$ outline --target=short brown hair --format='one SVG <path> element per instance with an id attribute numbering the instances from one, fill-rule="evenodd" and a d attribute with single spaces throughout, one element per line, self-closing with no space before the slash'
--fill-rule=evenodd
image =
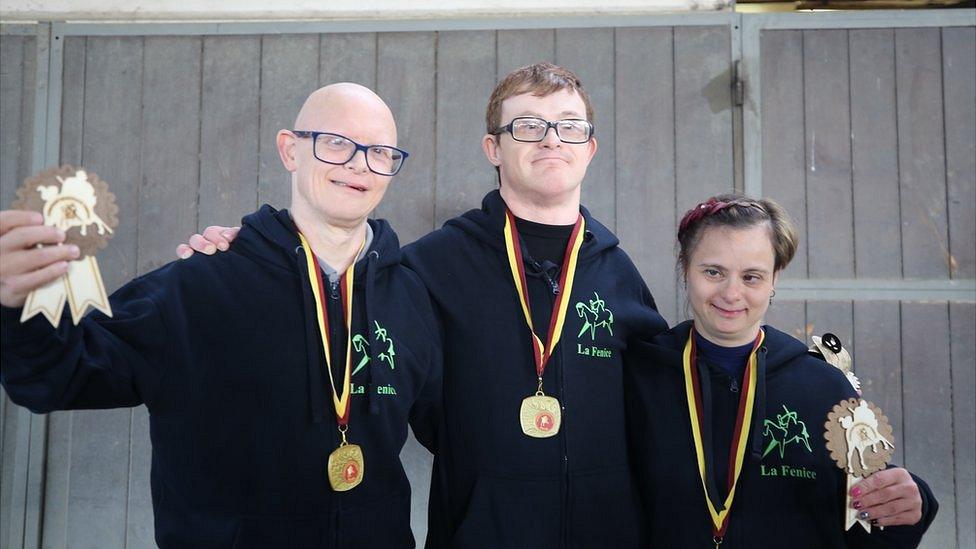
<path id="1" fill-rule="evenodd" d="M 513 96 L 529 93 L 539 97 L 544 97 L 561 90 L 567 89 L 576 91 L 584 102 L 587 120 L 593 121 L 593 111 L 589 97 L 577 75 L 568 69 L 546 62 L 542 62 L 520 68 L 513 71 L 503 78 L 492 92 L 486 112 L 486 133 L 494 133 L 501 124 L 501 108 L 503 101 Z"/>
<path id="2" fill-rule="evenodd" d="M 679 225 L 677 238 L 678 242 L 678 269 L 683 278 L 687 271 L 690 258 L 706 229 L 712 227 L 745 228 L 768 223 L 770 240 L 774 250 L 775 261 L 774 270 L 779 271 L 785 268 L 793 258 L 798 245 L 798 241 L 794 225 L 785 209 L 773 200 L 766 198 L 757 200 L 737 194 L 726 194 L 713 197 L 697 205 L 685 213 Z"/>

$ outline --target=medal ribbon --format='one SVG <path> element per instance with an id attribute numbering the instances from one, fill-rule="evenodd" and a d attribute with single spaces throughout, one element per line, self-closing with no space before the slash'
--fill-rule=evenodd
<path id="1" fill-rule="evenodd" d="M 305 253 L 309 280 L 315 300 L 317 319 L 326 361 L 326 367 L 330 383 L 337 420 L 339 426 L 347 426 L 349 419 L 351 379 L 351 369 L 352 303 L 355 263 L 365 245 L 365 239 L 340 280 L 340 294 L 347 334 L 346 355 L 341 394 L 337 390 L 331 367 L 332 361 L 329 334 L 329 323 L 326 311 L 326 294 L 320 268 L 306 238 L 299 231 L 298 235 Z"/>
<path id="2" fill-rule="evenodd" d="M 696 364 L 695 330 L 692 326 L 683 354 L 683 365 L 686 395 L 699 472 L 713 528 L 713 535 L 716 546 L 720 544 L 728 526 L 731 506 L 735 496 L 736 485 L 744 462 L 749 436 L 758 379 L 758 364 L 757 352 L 765 337 L 764 331 L 760 328 L 743 375 L 739 403 L 729 456 L 728 492 L 724 502 L 724 509 L 717 510 L 708 492 L 708 475 L 713 474 L 706 467 L 703 437 L 703 406 L 701 400 L 701 389 Z M 712 436 L 709 432 L 704 436 Z"/>
<path id="3" fill-rule="evenodd" d="M 504 232 L 508 261 L 523 312 L 533 340 L 534 357 L 541 390 L 542 377 L 546 364 L 561 336 L 572 290 L 579 252 L 583 243 L 585 220 L 579 215 L 567 244 L 559 284 L 561 291 L 553 305 L 546 344 L 542 342 L 536 333 L 533 324 L 527 290 L 523 259 L 518 232 L 515 228 L 514 215 L 506 209 L 506 220 Z"/>

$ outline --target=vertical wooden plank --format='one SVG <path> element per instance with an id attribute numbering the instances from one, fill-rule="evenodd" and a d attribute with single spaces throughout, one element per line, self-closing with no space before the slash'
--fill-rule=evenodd
<path id="1" fill-rule="evenodd" d="M 857 354 L 853 358 L 854 369 L 861 382 L 863 396 L 881 407 L 889 419 L 898 442 L 904 440 L 902 401 L 902 359 L 900 307 L 898 303 L 893 301 L 865 301 L 854 303 L 854 338 L 857 348 Z"/>
<path id="2" fill-rule="evenodd" d="M 654 295 L 660 313 L 672 323 L 678 319 L 675 275 L 672 251 L 676 234 L 675 193 L 672 29 L 666 28 L 630 28 L 616 30 L 616 66 L 621 68 L 615 74 L 615 141 L 620 143 L 615 164 L 617 233 L 623 247 L 631 257 Z"/>
<path id="3" fill-rule="evenodd" d="M 36 59 L 36 39 L 32 36 L 20 36 L 0 35 L 0 208 L 8 208 L 14 199 L 14 191 L 32 169 L 32 153 Z M 28 481 L 31 419 L 28 411 L 12 403 L 4 391 L 0 391 L 0 546 L 14 546 L 24 539 L 24 516 L 28 512 L 27 487 Z"/>
<path id="4" fill-rule="evenodd" d="M 811 343 L 806 327 L 806 303 L 802 301 L 787 301 L 774 298 L 765 316 L 763 323 L 789 334 L 808 345 Z"/>
<path id="5" fill-rule="evenodd" d="M 808 269 L 810 277 L 854 277 L 853 225 L 849 105 L 850 101 L 847 34 L 847 30 L 804 31 L 804 90 L 807 199 L 808 247 Z"/>
<path id="6" fill-rule="evenodd" d="M 410 153 L 401 173 L 392 180 L 383 201 L 377 209 L 376 216 L 389 219 L 397 231 L 402 246 L 432 231 L 434 224 L 434 210 L 435 144 L 431 138 L 435 133 L 435 120 L 431 114 L 436 110 L 435 75 L 437 38 L 435 33 L 418 33 L 385 33 L 379 35 L 377 91 L 388 103 L 396 118 L 399 144 Z"/>
<path id="7" fill-rule="evenodd" d="M 99 261 L 107 287 L 112 291 L 135 276 L 137 268 L 139 183 L 141 176 L 143 41 L 141 37 L 100 37 L 88 39 L 86 50 L 84 112 L 82 134 L 82 163 L 110 184 L 120 210 L 120 223 L 106 250 L 99 254 Z M 66 539 L 72 544 L 106 547 L 124 547 L 125 541 L 131 411 L 127 410 L 107 410 L 73 414 Z"/>
<path id="8" fill-rule="evenodd" d="M 276 138 L 279 129 L 319 130 L 324 128 L 293 128 L 294 121 L 307 96 L 318 88 L 320 42 L 319 35 L 270 35 L 262 37 L 261 79 L 259 139 L 258 204 L 269 204 L 279 209 L 286 208 L 291 204 L 291 174 L 283 168 L 277 151 Z"/>
<path id="9" fill-rule="evenodd" d="M 238 225 L 242 216 L 253 211 L 257 206 L 258 144 L 258 121 L 255 114 L 259 109 L 260 71 L 260 37 L 218 36 L 204 38 L 203 57 L 201 147 L 199 209 L 199 229 L 212 224 L 227 225 Z"/>
<path id="10" fill-rule="evenodd" d="M 894 52 L 894 31 L 890 29 L 850 30 L 850 79 L 852 172 L 856 276 L 860 277 L 899 278 L 902 272 L 898 188 L 898 160 Z"/>
<path id="11" fill-rule="evenodd" d="M 595 136 L 599 146 L 596 154 L 589 166 L 582 187 L 581 203 L 588 208 L 594 217 L 613 231 L 616 229 L 615 157 L 614 74 L 614 28 L 598 28 L 594 29 L 556 29 L 556 58 L 558 64 L 570 69 L 578 75 L 589 95 L 594 114 Z"/>
<path id="12" fill-rule="evenodd" d="M 716 194 L 732 191 L 734 187 L 732 149 L 730 32 L 727 27 L 675 27 L 674 32 L 674 83 L 676 168 L 677 186 L 677 212 L 682 213 L 704 199 Z"/>
<path id="13" fill-rule="evenodd" d="M 963 279 L 976 277 L 976 251 L 973 244 L 976 240 L 976 157 L 973 135 L 976 124 L 976 47 L 976 27 L 964 27 L 944 28 L 942 32 L 946 161 L 950 262 L 950 276 Z"/>
<path id="14" fill-rule="evenodd" d="M 138 274 L 144 274 L 174 260 L 174 242 L 180 242 L 195 231 L 197 224 L 197 200 L 200 178 L 198 156 L 200 149 L 201 51 L 203 39 L 190 37 L 151 37 L 146 39 L 142 123 L 146 129 L 142 137 L 143 178 L 139 198 L 139 240 Z"/>
<path id="15" fill-rule="evenodd" d="M 373 33 L 337 33 L 320 35 L 319 72 L 319 85 L 324 86 L 332 83 L 343 82 L 354 82 L 375 90 L 376 82 L 376 51 L 377 35 Z"/>
<path id="16" fill-rule="evenodd" d="M 806 309 L 807 329 L 807 334 L 820 336 L 828 332 L 835 334 L 840 338 L 843 346 L 854 356 L 855 352 L 854 339 L 853 312 L 852 301 L 808 301 Z M 808 336 L 806 340 L 807 345 L 812 345 L 812 340 Z"/>
<path id="17" fill-rule="evenodd" d="M 487 31 L 453 31 L 439 33 L 437 52 L 436 158 L 435 225 L 439 226 L 446 220 L 470 209 L 480 207 L 482 196 L 498 186 L 494 168 L 486 159 L 481 148 L 481 141 L 486 132 L 485 115 L 489 96 L 495 84 L 495 75 L 485 67 L 495 67 L 495 33 Z"/>
<path id="18" fill-rule="evenodd" d="M 896 460 L 903 460 L 907 468 L 924 478 L 939 499 L 940 507 L 938 515 L 926 534 L 925 542 L 928 547 L 952 547 L 956 540 L 956 528 L 952 412 L 952 389 L 948 308 L 945 302 L 914 303 L 902 302 L 902 331 L 901 329 L 904 397 L 904 441 L 900 446 L 903 452 Z M 963 391 L 972 391 L 970 386 Z"/>
<path id="19" fill-rule="evenodd" d="M 140 198 L 138 270 L 140 274 L 151 271 L 173 260 L 173 242 L 178 242 L 196 230 L 199 183 L 199 144 L 202 39 L 194 37 L 148 37 L 145 43 L 142 124 L 148 130 L 143 133 L 143 173 Z M 126 519 L 126 547 L 152 547 L 154 542 L 153 513 L 150 487 L 151 448 L 149 438 L 149 416 L 145 406 L 131 411 L 128 495 Z"/>
<path id="20" fill-rule="evenodd" d="M 941 36 L 939 28 L 922 29 L 895 29 L 898 118 L 899 169 L 901 189 L 901 214 L 904 276 L 910 278 L 948 278 L 949 245 L 947 231 L 944 140 Z"/>
<path id="21" fill-rule="evenodd" d="M 971 547 L 976 541 L 976 532 L 973 521 L 966 519 L 976 514 L 976 498 L 973 493 L 976 488 L 976 474 L 972 450 L 976 445 L 976 400 L 973 389 L 976 384 L 976 305 L 969 303 L 952 303 L 949 310 L 951 347 L 950 351 L 952 384 L 953 442 L 955 457 L 956 516 L 960 518 L 957 522 L 957 547 Z"/>
<path id="22" fill-rule="evenodd" d="M 73 417 L 75 412 L 56 412 L 49 414 L 45 479 L 44 510 L 42 525 L 42 539 L 45 548 L 60 548 L 67 547 L 70 484 L 71 478 Z M 60 154 L 60 162 L 82 166 L 83 124 L 85 110 L 85 82 L 87 47 L 87 37 L 65 37 L 62 85 L 62 94 Z"/>
<path id="23" fill-rule="evenodd" d="M 7 208 L 14 199 L 14 192 L 31 170 L 35 68 L 35 38 L 31 36 L 22 36 L 0 35 L 0 148 L 4 160 L 0 164 L 0 207 Z"/>
<path id="24" fill-rule="evenodd" d="M 762 31 L 761 39 L 762 127 L 762 183 L 764 196 L 775 200 L 788 210 L 796 224 L 801 249 L 783 274 L 788 277 L 803 278 L 807 277 L 807 258 L 808 250 L 806 232 L 807 219 L 806 212 L 803 88 L 804 84 L 803 65 L 803 33 L 797 30 L 779 30 L 775 31 Z"/>
<path id="25" fill-rule="evenodd" d="M 508 73 L 524 66 L 544 61 L 555 62 L 555 31 L 551 29 L 527 29 L 523 30 L 497 30 L 497 80 L 504 78 Z"/>

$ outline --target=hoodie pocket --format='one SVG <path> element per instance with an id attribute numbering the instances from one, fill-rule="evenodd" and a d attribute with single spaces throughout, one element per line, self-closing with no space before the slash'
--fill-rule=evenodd
<path id="1" fill-rule="evenodd" d="M 407 549 L 415 547 L 415 542 L 410 525 L 410 494 L 393 494 L 380 500 L 375 500 L 363 507 L 345 509 L 339 513 L 336 531 L 336 547 L 344 549 Z"/>
<path id="2" fill-rule="evenodd" d="M 563 499 L 561 495 L 559 479 L 506 478 L 480 475 L 476 480 L 470 495 L 466 509 L 452 540 L 451 547 L 456 549 L 475 548 L 527 547 L 555 547 L 559 540 L 560 516 Z"/>
<path id="3" fill-rule="evenodd" d="M 313 548 L 318 549 L 331 547 L 325 533 L 328 529 L 326 517 L 289 517 L 245 516 L 240 519 L 233 546 L 236 549 L 262 549 L 270 547 L 287 547 L 297 549 Z"/>
<path id="4" fill-rule="evenodd" d="M 640 518 L 640 509 L 629 468 L 623 467 L 583 473 L 578 473 L 571 478 L 570 518 L 569 547 L 580 548 L 602 547 L 627 548 L 635 548 L 641 546 Z"/>

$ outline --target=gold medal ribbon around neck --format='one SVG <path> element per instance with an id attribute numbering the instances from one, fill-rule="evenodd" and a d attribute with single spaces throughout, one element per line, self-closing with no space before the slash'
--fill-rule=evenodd
<path id="1" fill-rule="evenodd" d="M 534 329 L 527 289 L 523 260 L 518 232 L 515 227 L 514 215 L 507 209 L 504 232 L 507 255 L 510 269 L 524 316 L 533 339 L 533 347 L 538 383 L 538 392 L 542 392 L 542 382 L 544 370 L 554 348 L 560 339 L 571 295 L 579 253 L 584 239 L 585 219 L 579 214 L 569 239 L 564 257 L 562 270 L 559 283 L 560 293 L 553 305 L 546 344 L 541 341 Z"/>
<path id="2" fill-rule="evenodd" d="M 299 231 L 298 235 L 305 253 L 309 280 L 315 300 L 317 320 L 326 361 L 326 367 L 331 388 L 337 421 L 345 445 L 345 430 L 348 426 L 351 394 L 351 374 L 352 302 L 355 264 L 365 245 L 365 239 L 340 280 L 343 289 L 340 293 L 347 335 L 345 365 L 343 376 L 341 394 L 337 390 L 331 367 L 332 363 L 328 318 L 326 312 L 325 300 L 327 299 L 321 271 L 307 239 Z"/>
<path id="3" fill-rule="evenodd" d="M 713 528 L 713 539 L 717 547 L 722 543 L 729 521 L 729 515 L 735 495 L 736 485 L 744 463 L 752 419 L 758 380 L 758 360 L 757 353 L 761 346 L 765 336 L 764 331 L 760 328 L 751 353 L 747 361 L 741 385 L 741 390 L 729 458 L 733 465 L 728 478 L 728 492 L 724 502 L 724 509 L 717 510 L 708 492 L 708 476 L 714 473 L 706 468 L 703 438 L 703 411 L 700 383 L 706 383 L 710 380 L 700 380 L 696 366 L 697 355 L 696 351 L 694 326 L 692 326 L 683 353 L 683 366 L 686 396 L 700 477 Z M 712 436 L 710 432 L 704 436 Z"/>

